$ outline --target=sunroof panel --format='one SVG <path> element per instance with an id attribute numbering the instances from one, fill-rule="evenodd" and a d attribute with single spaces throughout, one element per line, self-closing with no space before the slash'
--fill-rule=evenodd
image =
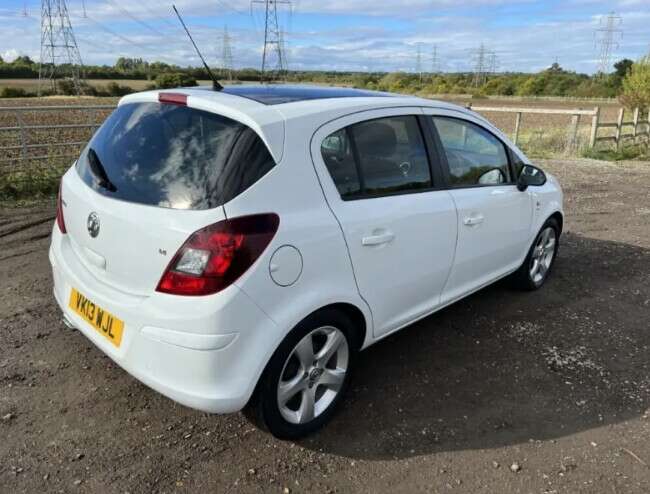
<path id="1" fill-rule="evenodd" d="M 273 105 L 308 100 L 335 98 L 358 97 L 387 97 L 392 96 L 387 93 L 351 88 L 309 86 L 287 85 L 256 85 L 252 86 L 242 85 L 240 86 L 226 86 L 222 92 L 247 98 L 268 105 Z"/>

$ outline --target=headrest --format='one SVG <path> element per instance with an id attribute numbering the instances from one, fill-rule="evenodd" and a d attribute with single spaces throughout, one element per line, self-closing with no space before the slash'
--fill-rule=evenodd
<path id="1" fill-rule="evenodd" d="M 397 139 L 395 131 L 390 125 L 379 121 L 369 121 L 358 124 L 354 127 L 353 134 L 358 151 L 361 156 L 367 155 L 378 156 L 390 156 L 394 154 L 397 144 Z"/>

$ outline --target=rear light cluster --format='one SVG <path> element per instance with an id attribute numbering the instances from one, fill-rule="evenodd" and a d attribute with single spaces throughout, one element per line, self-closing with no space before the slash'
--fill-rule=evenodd
<path id="1" fill-rule="evenodd" d="M 62 234 L 67 234 L 65 223 L 63 211 L 62 196 L 62 181 L 59 185 L 59 188 L 57 196 L 56 207 L 56 222 Z"/>
<path id="2" fill-rule="evenodd" d="M 174 256 L 157 286 L 157 291 L 171 294 L 192 296 L 213 294 L 229 286 L 252 266 L 269 244 L 277 231 L 279 224 L 279 218 L 276 214 L 270 213 L 224 220 L 193 233 Z"/>

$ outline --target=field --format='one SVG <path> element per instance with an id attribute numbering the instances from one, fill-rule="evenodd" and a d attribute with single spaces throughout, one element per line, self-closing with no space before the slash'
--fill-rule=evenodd
<path id="1" fill-rule="evenodd" d="M 327 429 L 301 442 L 282 442 L 251 426 L 241 415 L 212 416 L 181 407 L 143 386 L 110 361 L 81 334 L 65 328 L 53 299 L 47 250 L 54 213 L 52 202 L 29 208 L 5 208 L 0 213 L 0 276 L 4 280 L 0 303 L 0 491 L 16 493 L 51 492 L 332 492 L 611 493 L 642 494 L 650 493 L 650 332 L 650 163 L 615 164 L 585 160 L 541 161 L 541 165 L 558 176 L 565 189 L 566 224 L 558 261 L 547 285 L 537 293 L 520 293 L 503 281 L 419 322 L 362 353 L 360 364 L 345 406 Z"/>

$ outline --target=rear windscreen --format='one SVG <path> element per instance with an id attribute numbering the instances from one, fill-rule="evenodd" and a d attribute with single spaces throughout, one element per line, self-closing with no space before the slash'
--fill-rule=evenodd
<path id="1" fill-rule="evenodd" d="M 133 103 L 119 106 L 103 124 L 83 151 L 77 163 L 78 173 L 85 183 L 101 194 L 120 200 L 175 209 L 209 209 L 222 205 L 248 188 L 271 169 L 275 164 L 268 150 L 257 134 L 246 126 L 226 117 L 180 105 L 153 103 Z"/>

